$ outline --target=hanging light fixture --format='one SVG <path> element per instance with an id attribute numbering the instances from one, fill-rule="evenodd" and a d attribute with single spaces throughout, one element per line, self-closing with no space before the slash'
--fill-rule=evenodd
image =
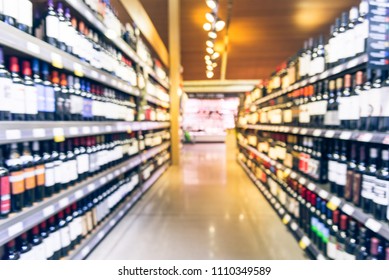
<path id="1" fill-rule="evenodd" d="M 214 46 L 214 42 L 210 40 L 207 40 L 206 43 L 207 46 L 211 48 L 215 47 Z"/>
<path id="2" fill-rule="evenodd" d="M 206 72 L 207 78 L 211 79 L 209 78 L 211 78 L 215 75 L 214 74 L 212 71 L 208 71 Z"/>
<path id="3" fill-rule="evenodd" d="M 206 48 L 207 53 L 212 54 L 210 55 L 214 54 L 214 50 L 213 49 L 208 47 L 209 48 Z"/>
<path id="4" fill-rule="evenodd" d="M 215 0 L 206 0 L 206 3 L 209 8 L 213 10 L 217 7 L 217 1 Z"/>
<path id="5" fill-rule="evenodd" d="M 216 15 L 213 13 L 209 12 L 205 14 L 207 15 L 205 16 L 208 21 L 212 23 L 215 22 L 216 18 Z"/>
<path id="6" fill-rule="evenodd" d="M 214 31 L 210 31 L 208 34 L 209 38 L 214 39 L 218 38 L 217 37 L 217 33 Z"/>
<path id="7" fill-rule="evenodd" d="M 203 25 L 203 28 L 205 31 L 209 31 L 213 28 L 212 27 L 211 23 L 208 22 Z"/>
<path id="8" fill-rule="evenodd" d="M 220 57 L 220 54 L 218 52 L 214 52 L 211 57 L 212 59 L 216 59 Z"/>
<path id="9" fill-rule="evenodd" d="M 225 25 L 225 22 L 223 20 L 219 19 L 218 19 L 215 24 L 215 30 L 218 32 L 224 29 Z"/>

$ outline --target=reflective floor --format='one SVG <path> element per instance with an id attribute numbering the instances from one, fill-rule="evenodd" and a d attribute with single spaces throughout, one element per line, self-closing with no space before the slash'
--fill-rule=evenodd
<path id="1" fill-rule="evenodd" d="M 114 260 L 139 259 L 307 259 L 295 240 L 263 197 L 237 163 L 233 136 L 231 134 L 226 144 L 205 144 L 187 145 L 183 148 L 180 167 L 172 167 L 157 182 L 138 204 L 134 207 L 92 253 L 88 259 L 109 259 Z"/>

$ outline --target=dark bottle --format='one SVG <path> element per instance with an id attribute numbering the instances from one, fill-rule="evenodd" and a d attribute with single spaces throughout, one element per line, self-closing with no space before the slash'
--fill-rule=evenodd
<path id="1" fill-rule="evenodd" d="M 349 17 L 349 13 L 347 12 L 343 12 L 341 16 L 341 20 L 339 29 L 338 30 L 338 49 L 337 49 L 339 58 L 338 62 L 340 63 L 344 63 L 346 58 L 349 55 L 346 53 L 347 49 L 347 48 L 341 46 L 345 46 L 348 43 L 346 37 L 347 39 L 348 23 Z"/>
<path id="2" fill-rule="evenodd" d="M 357 158 L 357 147 L 355 143 L 351 144 L 351 155 L 349 160 L 347 164 L 347 173 L 346 184 L 344 194 L 344 198 L 348 201 L 352 201 L 353 195 L 353 186 L 357 163 L 356 156 Z"/>
<path id="3" fill-rule="evenodd" d="M 2 18 L 1 20 L 8 24 L 12 26 L 17 26 L 18 10 L 18 2 L 16 1 L 3 1 L 2 5 Z"/>
<path id="4" fill-rule="evenodd" d="M 36 28 L 35 33 L 36 37 L 37 37 L 44 40 L 48 43 L 56 47 L 60 46 L 59 45 L 59 40 L 58 42 L 59 34 L 59 19 L 54 7 L 54 1 L 52 0 L 48 0 L 47 7 L 47 11 L 45 15 L 44 15 L 38 28 Z"/>
<path id="5" fill-rule="evenodd" d="M 35 201 L 42 201 L 45 196 L 45 165 L 44 160 L 40 154 L 40 146 L 38 141 L 34 141 L 32 145 L 33 155 L 33 164 L 35 167 L 35 177 L 36 181 L 35 194 Z"/>
<path id="6" fill-rule="evenodd" d="M 55 166 L 54 161 L 51 157 L 50 146 L 49 141 L 45 141 L 44 144 L 44 149 L 42 157 L 44 164 L 45 171 L 45 175 L 44 182 L 45 180 L 45 185 L 44 189 L 45 197 L 50 197 L 54 193 L 55 179 Z"/>
<path id="7" fill-rule="evenodd" d="M 347 142 L 343 141 L 341 143 L 341 147 L 339 157 L 336 165 L 337 171 L 336 188 L 337 192 L 335 193 L 338 197 L 343 198 L 344 196 L 344 192 L 346 184 L 347 174 L 347 155 L 346 157 L 347 150 L 346 143 Z"/>
<path id="8" fill-rule="evenodd" d="M 364 75 L 362 71 L 358 71 L 355 75 L 355 80 L 353 89 L 352 89 L 350 97 L 348 99 L 348 104 L 347 109 L 349 110 L 347 114 L 348 120 L 348 129 L 354 130 L 358 129 L 358 125 L 360 121 L 360 113 L 359 108 L 361 107 L 360 104 L 360 94 L 362 90 L 363 84 L 363 79 Z"/>
<path id="9" fill-rule="evenodd" d="M 345 241 L 345 250 L 343 254 L 343 259 L 346 260 L 355 260 L 356 258 L 355 252 L 357 247 L 357 225 L 355 221 L 351 220 L 350 219 L 347 233 L 347 237 Z"/>
<path id="10" fill-rule="evenodd" d="M 11 186 L 11 211 L 16 212 L 21 211 L 24 206 L 24 194 L 25 190 L 24 181 L 24 177 L 20 155 L 17 143 L 12 143 L 10 149 L 10 153 L 7 161 L 6 162 L 9 172 L 9 178 Z"/>
<path id="11" fill-rule="evenodd" d="M 45 96 L 45 115 L 44 119 L 48 121 L 53 121 L 55 118 L 56 103 L 56 99 L 55 95 L 54 88 L 50 80 L 49 71 L 49 67 L 47 63 L 43 62 L 42 67 L 42 73 L 43 81 Z"/>
<path id="12" fill-rule="evenodd" d="M 340 217 L 340 229 L 337 233 L 336 238 L 336 249 L 337 247 L 336 254 L 336 260 L 343 260 L 345 259 L 344 255 L 345 251 L 345 245 L 347 234 L 347 228 L 348 218 L 346 215 L 342 214 Z"/>
<path id="13" fill-rule="evenodd" d="M 41 237 L 39 225 L 35 226 L 34 226 L 31 231 L 31 240 L 32 250 L 34 254 L 34 260 L 46 260 L 45 249 L 43 242 L 42 235 Z"/>
<path id="14" fill-rule="evenodd" d="M 68 159 L 65 150 L 65 142 L 61 142 L 60 144 L 59 142 L 59 150 L 58 161 L 61 161 L 59 169 L 61 173 L 61 185 L 60 190 L 63 190 L 68 188 L 70 184 L 70 180 L 71 180 L 68 168 L 69 167 L 68 163 Z"/>
<path id="15" fill-rule="evenodd" d="M 70 139 L 66 141 L 67 147 L 67 155 L 66 153 L 67 160 L 66 158 L 67 164 L 68 175 L 70 182 L 69 180 L 69 185 L 71 186 L 75 184 L 77 182 L 78 178 L 77 165 L 77 161 L 74 153 L 73 152 L 73 147 L 72 142 Z"/>
<path id="16" fill-rule="evenodd" d="M 368 256 L 370 239 L 368 233 L 367 229 L 364 227 L 360 227 L 359 230 L 358 238 L 357 243 L 358 244 L 355 250 L 356 261 L 357 260 L 366 260 Z"/>
<path id="17" fill-rule="evenodd" d="M 71 21 L 71 15 L 70 10 L 71 9 L 67 8 L 65 10 L 65 21 L 66 25 L 63 25 L 66 26 L 67 24 L 67 37 L 66 41 L 67 49 L 66 51 L 71 54 L 73 53 L 73 45 L 75 44 L 74 40 L 76 40 L 76 32 L 73 27 Z M 62 27 L 64 28 L 66 27 Z"/>
<path id="18" fill-rule="evenodd" d="M 0 102 L 0 121 L 7 121 L 11 120 L 11 116 L 12 96 L 12 80 L 8 71 L 5 67 L 3 48 L 1 46 L 0 49 L 0 100 L 2 100 L 2 102 Z"/>
<path id="19" fill-rule="evenodd" d="M 23 173 L 24 175 L 24 184 L 25 188 L 24 197 L 24 205 L 27 206 L 33 206 L 31 205 L 35 202 L 36 182 L 35 171 L 35 167 L 33 161 L 33 157 L 31 153 L 30 147 L 28 142 L 24 142 L 23 145 L 23 152 L 21 157 Z"/>
<path id="20" fill-rule="evenodd" d="M 330 229 L 330 232 L 327 245 L 327 257 L 330 259 L 336 259 L 337 255 L 337 242 L 336 237 L 339 230 L 338 226 L 339 224 L 339 215 L 340 215 L 338 210 L 333 211 L 329 209 L 328 208 L 327 217 L 327 223 Z"/>
<path id="21" fill-rule="evenodd" d="M 18 1 L 18 14 L 16 27 L 20 30 L 29 34 L 32 34 L 33 18 L 33 5 L 31 1 L 29 0 L 24 0 L 22 1 Z"/>
<path id="22" fill-rule="evenodd" d="M 330 233 L 329 228 L 329 226 L 327 222 L 327 201 L 322 200 L 321 202 L 320 213 L 320 217 L 322 229 L 322 237 L 321 235 L 322 240 L 323 241 L 319 242 L 319 250 L 320 250 L 325 254 L 323 255 L 327 255 L 327 245 L 329 238 Z"/>
<path id="23" fill-rule="evenodd" d="M 71 246 L 69 231 L 68 225 L 66 220 L 64 216 L 64 211 L 60 211 L 57 215 L 58 219 L 58 229 L 60 233 L 61 243 L 61 257 L 67 256 L 70 249 L 70 244 Z"/>
<path id="24" fill-rule="evenodd" d="M 350 129 L 350 121 L 351 117 L 349 115 L 358 110 L 354 110 L 360 106 L 354 107 L 355 105 L 350 103 L 350 97 L 352 93 L 352 79 L 350 74 L 346 74 L 344 78 L 344 87 L 338 99 L 339 103 L 339 113 L 340 127 L 343 129 Z"/>
<path id="25" fill-rule="evenodd" d="M 9 178 L 9 173 L 7 169 L 5 168 L 4 163 L 3 151 L 3 147 L 0 146 L 0 219 L 2 218 L 6 218 L 11 211 L 11 188 Z"/>
<path id="26" fill-rule="evenodd" d="M 82 232 L 82 223 L 81 210 L 78 206 L 77 203 L 73 203 L 72 206 L 73 223 L 74 223 L 71 229 L 71 233 L 76 236 L 75 241 L 76 239 L 76 245 L 80 243 L 83 237 Z"/>
<path id="27" fill-rule="evenodd" d="M 376 175 L 377 169 L 378 149 L 372 146 L 369 153 L 369 163 L 362 177 L 361 200 L 361 206 L 366 213 L 372 213 L 372 209 L 374 194 L 374 189 L 377 184 L 377 180 Z"/>
<path id="28" fill-rule="evenodd" d="M 51 158 L 54 164 L 54 171 L 55 183 L 53 188 L 53 192 L 57 194 L 60 190 L 65 189 L 62 186 L 64 179 L 62 178 L 68 174 L 64 173 L 65 170 L 62 166 L 63 162 L 59 159 L 59 155 L 58 151 L 59 151 L 58 146 L 56 143 L 52 143 L 52 149 Z"/>
<path id="29" fill-rule="evenodd" d="M 45 86 L 43 85 L 43 81 L 40 76 L 40 65 L 39 60 L 34 58 L 32 62 L 33 82 L 36 89 L 37 97 L 37 120 L 41 120 L 41 121 L 45 120 L 46 106 Z"/>
<path id="30" fill-rule="evenodd" d="M 366 150 L 365 146 L 361 145 L 359 149 L 359 162 L 355 170 L 355 173 L 353 181 L 353 197 L 352 201 L 356 206 L 360 206 L 361 204 L 361 191 L 362 187 L 363 175 L 365 173 L 366 169 L 366 162 L 365 164 L 366 156 Z"/>
<path id="31" fill-rule="evenodd" d="M 59 21 L 59 27 L 57 45 L 59 49 L 66 52 L 68 49 L 67 44 L 68 28 L 67 21 L 64 15 L 64 12 L 63 5 L 60 1 L 57 6 L 57 17 Z"/>
<path id="32" fill-rule="evenodd" d="M 65 101 L 61 91 L 60 80 L 58 71 L 52 71 L 52 75 L 51 79 L 54 91 L 55 99 L 55 120 L 59 121 L 63 121 L 64 119 L 64 103 Z"/>
<path id="33" fill-rule="evenodd" d="M 70 75 L 68 75 L 67 79 L 68 91 L 70 102 L 69 106 L 70 108 L 69 115 L 70 119 L 74 121 L 78 121 L 81 120 L 81 109 L 79 105 L 80 104 L 79 100 L 81 99 L 82 100 L 79 94 L 76 94 L 75 84 L 75 80 L 74 76 Z M 81 103 L 82 105 L 82 101 L 81 100 Z"/>
<path id="34" fill-rule="evenodd" d="M 35 86 L 32 76 L 32 72 L 31 68 L 30 63 L 29 61 L 23 61 L 23 65 L 22 72 L 24 77 L 23 77 L 25 88 L 25 119 L 28 120 L 36 120 L 38 115 L 38 96 L 37 89 Z"/>
<path id="35" fill-rule="evenodd" d="M 338 161 L 340 157 L 339 152 L 339 143 L 336 139 L 334 142 L 334 146 L 332 151 L 333 152 L 328 154 L 328 180 L 330 184 L 330 189 L 333 194 L 337 194 L 337 183 L 338 171 L 337 167 L 338 165 Z M 330 148 L 328 152 L 331 152 Z"/>
<path id="36" fill-rule="evenodd" d="M 373 212 L 376 219 L 384 221 L 389 220 L 387 215 L 388 211 L 389 197 L 389 151 L 386 149 L 382 151 L 382 161 L 381 168 L 377 171 L 376 176 L 377 177 L 375 181 L 376 183 L 374 187 L 373 208 Z"/>
<path id="37" fill-rule="evenodd" d="M 40 225 L 40 235 L 42 239 L 44 246 L 45 259 L 48 260 L 52 260 L 54 252 L 53 250 L 53 246 L 52 242 L 53 238 L 52 237 L 49 233 L 49 231 L 47 227 L 47 221 L 43 221 Z"/>
<path id="38" fill-rule="evenodd" d="M 65 214 L 65 220 L 67 224 L 69 237 L 70 243 L 68 250 L 70 251 L 73 250 L 77 243 L 77 236 L 78 235 L 74 234 L 73 227 L 73 217 L 72 213 L 71 206 L 70 206 L 66 208 L 64 212 Z"/>
<path id="39" fill-rule="evenodd" d="M 378 260 L 380 259 L 379 252 L 380 240 L 378 238 L 374 237 L 372 237 L 370 241 L 370 254 L 367 259 L 370 260 Z"/>
<path id="40" fill-rule="evenodd" d="M 23 80 L 20 76 L 20 70 L 18 58 L 13 56 L 9 60 L 10 62 L 9 67 L 11 75 L 12 81 L 12 85 L 11 90 L 12 94 L 11 96 L 12 100 L 11 111 L 12 116 L 12 120 L 17 121 L 21 121 L 25 120 L 25 85 Z"/>
<path id="41" fill-rule="evenodd" d="M 372 89 L 372 70 L 368 68 L 366 71 L 365 76 L 365 81 L 363 85 L 362 89 L 360 92 L 360 115 L 358 127 L 359 130 L 368 130 L 368 119 L 370 116 L 372 112 L 370 105 L 370 92 Z"/>
<path id="42" fill-rule="evenodd" d="M 10 240 L 5 246 L 5 251 L 2 258 L 4 260 L 16 260 L 20 259 L 20 254 L 18 250 L 17 251 L 16 242 L 15 240 Z"/>
<path id="43" fill-rule="evenodd" d="M 69 94 L 67 78 L 65 74 L 61 74 L 60 84 L 61 86 L 61 95 L 63 99 L 63 119 L 61 119 L 67 121 L 71 120 L 71 105 L 70 94 Z"/>
<path id="44" fill-rule="evenodd" d="M 388 104 L 389 98 L 387 97 L 387 93 L 389 89 L 389 71 L 384 71 L 386 79 L 385 80 L 382 86 L 382 94 L 386 93 L 386 95 L 380 95 L 382 96 L 381 107 L 381 116 L 379 119 L 379 131 L 388 131 L 389 129 L 389 108 Z M 1 65 L 0 67 L 0 78 L 1 76 Z"/>
<path id="45" fill-rule="evenodd" d="M 388 89 L 382 86 L 385 80 L 383 76 L 383 72 L 380 68 L 375 71 L 375 77 L 372 86 L 368 94 L 369 106 L 370 111 L 367 120 L 366 126 L 368 131 L 374 131 L 378 130 L 379 120 L 381 117 L 381 104 L 382 96 L 386 94 L 385 90 Z"/>
<path id="46" fill-rule="evenodd" d="M 28 236 L 27 232 L 23 232 L 19 238 L 19 246 L 20 256 L 20 260 L 34 260 L 34 252 L 32 251 L 32 247 L 28 240 Z"/>
<path id="47" fill-rule="evenodd" d="M 338 102 L 337 100 L 338 98 L 336 90 L 336 82 L 337 81 L 333 80 L 329 82 L 329 96 L 327 110 L 325 117 L 324 123 L 326 127 L 331 128 L 337 128 L 340 124 L 338 113 Z"/>
<path id="48" fill-rule="evenodd" d="M 62 246 L 61 241 L 61 237 L 60 230 L 56 222 L 55 216 L 53 216 L 49 218 L 49 235 L 51 239 L 51 242 L 53 254 L 51 259 L 54 260 L 58 260 L 61 258 Z"/>
<path id="49" fill-rule="evenodd" d="M 328 105 L 329 93 L 329 81 L 327 80 L 326 79 L 323 83 L 322 89 L 322 93 L 318 95 L 317 101 L 318 99 L 317 108 L 317 115 L 318 113 L 317 120 L 317 127 L 324 127 L 325 118 L 327 110 Z"/>

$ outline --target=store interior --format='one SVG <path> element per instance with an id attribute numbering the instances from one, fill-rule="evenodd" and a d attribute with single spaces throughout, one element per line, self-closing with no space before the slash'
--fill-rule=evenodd
<path id="1" fill-rule="evenodd" d="M 0 260 L 389 260 L 389 0 L 302 0 L 290 1 L 250 0 L 0 0 Z"/>

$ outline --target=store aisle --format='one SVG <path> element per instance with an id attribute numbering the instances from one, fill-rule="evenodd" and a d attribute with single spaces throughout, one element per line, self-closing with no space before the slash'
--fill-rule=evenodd
<path id="1" fill-rule="evenodd" d="M 302 259 L 306 258 L 295 240 L 263 197 L 237 163 L 234 144 L 234 136 L 230 135 L 227 144 L 198 144 L 185 146 L 182 155 L 182 164 L 180 168 L 172 167 L 151 189 L 137 205 L 126 215 L 118 226 L 103 241 L 89 257 L 89 259 Z"/>

